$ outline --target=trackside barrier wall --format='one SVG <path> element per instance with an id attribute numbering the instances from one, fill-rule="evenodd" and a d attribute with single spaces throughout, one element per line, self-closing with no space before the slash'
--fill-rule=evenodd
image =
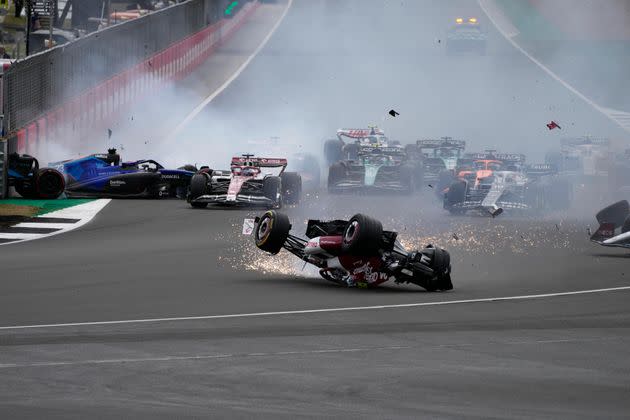
<path id="1" fill-rule="evenodd" d="M 49 143 L 53 141 L 57 145 L 70 148 L 80 145 L 83 139 L 99 130 L 103 132 L 135 101 L 156 90 L 166 82 L 183 78 L 206 60 L 218 46 L 236 32 L 258 5 L 258 2 L 246 2 L 232 18 L 219 20 L 168 46 L 153 54 L 144 55 L 140 50 L 141 60 L 84 90 L 73 95 L 64 92 L 51 95 L 57 97 L 63 96 L 64 100 L 52 103 L 36 103 L 29 105 L 23 99 L 15 99 L 20 96 L 14 85 L 17 77 L 11 77 L 13 72 L 32 71 L 37 66 L 31 63 L 20 66 L 33 58 L 41 66 L 41 56 L 58 51 L 63 52 L 63 48 L 59 47 L 24 60 L 11 67 L 4 82 L 5 92 L 5 132 L 9 133 L 10 148 L 21 153 L 44 154 Z M 170 10 L 178 7 L 205 6 L 214 0 L 192 0 L 164 10 Z M 34 89 L 51 89 L 35 82 Z M 56 70 L 51 70 L 50 75 L 44 70 L 43 77 L 52 76 Z M 160 20 L 163 29 L 170 26 L 166 21 Z M 82 70 L 88 73 L 94 69 L 87 66 Z M 43 102 L 49 101 L 44 93 Z M 122 27 L 134 21 L 130 21 L 120 25 Z M 147 19 L 148 15 L 135 20 Z M 33 112 L 38 110 L 43 108 L 44 112 Z"/>
<path id="2" fill-rule="evenodd" d="M 7 141 L 3 139 L 0 139 L 0 199 L 6 198 L 7 194 L 7 174 L 8 152 Z"/>

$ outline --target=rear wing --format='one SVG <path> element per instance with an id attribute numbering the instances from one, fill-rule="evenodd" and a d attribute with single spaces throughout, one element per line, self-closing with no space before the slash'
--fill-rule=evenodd
<path id="1" fill-rule="evenodd" d="M 464 140 L 455 140 L 449 137 L 444 137 L 440 139 L 425 139 L 417 140 L 416 143 L 417 147 L 423 149 L 449 148 L 453 148 L 463 150 L 465 149 L 466 143 Z"/>
<path id="2" fill-rule="evenodd" d="M 287 159 L 283 158 L 268 158 L 245 156 L 240 157 L 233 157 L 231 161 L 231 166 L 243 166 L 266 167 L 282 167 L 286 168 L 288 163 Z"/>
<path id="3" fill-rule="evenodd" d="M 342 137 L 346 137 L 354 139 L 358 139 L 365 138 L 369 136 L 378 135 L 384 135 L 384 131 L 376 127 L 369 127 L 364 129 L 362 128 L 346 128 L 337 130 L 337 137 L 341 140 Z"/>
<path id="4" fill-rule="evenodd" d="M 463 156 L 468 159 L 485 160 L 499 160 L 508 163 L 524 163 L 526 159 L 525 155 L 523 154 L 497 153 L 493 151 L 487 151 L 479 153 L 467 153 Z"/>
<path id="5" fill-rule="evenodd" d="M 364 155 L 377 154 L 397 156 L 401 156 L 405 155 L 405 150 L 400 147 L 386 146 L 382 147 L 366 146 L 361 146 L 359 150 L 359 155 Z"/>

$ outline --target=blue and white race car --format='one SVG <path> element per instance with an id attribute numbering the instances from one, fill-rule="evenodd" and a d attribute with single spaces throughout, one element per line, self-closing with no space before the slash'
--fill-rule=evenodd
<path id="1" fill-rule="evenodd" d="M 175 170 L 166 169 L 154 160 L 141 160 L 129 162 L 122 162 L 115 149 L 109 149 L 107 154 L 94 154 L 77 159 L 53 163 L 49 164 L 64 175 L 66 185 L 65 192 L 68 197 L 103 197 L 120 198 L 124 197 L 143 198 L 176 197 L 182 199 L 186 198 L 191 178 L 198 171 L 193 165 L 187 165 Z"/>

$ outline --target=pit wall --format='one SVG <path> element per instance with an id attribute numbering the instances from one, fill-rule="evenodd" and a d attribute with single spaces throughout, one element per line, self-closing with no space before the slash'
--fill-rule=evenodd
<path id="1" fill-rule="evenodd" d="M 167 83 L 183 78 L 188 75 L 210 57 L 222 43 L 226 42 L 246 21 L 259 5 L 258 1 L 245 4 L 231 19 L 224 19 L 175 44 L 88 90 L 72 100 L 59 106 L 25 127 L 18 130 L 9 138 L 10 150 L 37 156 L 47 156 L 47 145 L 53 142 L 58 146 L 72 150 L 85 139 L 95 135 L 103 136 L 118 118 L 122 117 L 127 109 L 135 102 L 148 94 L 156 92 Z"/>

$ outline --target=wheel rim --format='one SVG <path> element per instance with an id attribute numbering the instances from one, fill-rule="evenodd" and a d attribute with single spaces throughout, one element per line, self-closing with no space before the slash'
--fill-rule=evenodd
<path id="1" fill-rule="evenodd" d="M 348 244 L 352 242 L 356 237 L 358 233 L 359 229 L 359 225 L 357 221 L 356 220 L 351 222 L 351 223 L 346 230 L 344 237 L 344 243 Z"/>
<path id="2" fill-rule="evenodd" d="M 258 228 L 258 240 L 260 244 L 264 244 L 267 240 L 269 236 L 272 229 L 273 224 L 273 220 L 270 216 L 265 216 L 261 221 Z"/>

